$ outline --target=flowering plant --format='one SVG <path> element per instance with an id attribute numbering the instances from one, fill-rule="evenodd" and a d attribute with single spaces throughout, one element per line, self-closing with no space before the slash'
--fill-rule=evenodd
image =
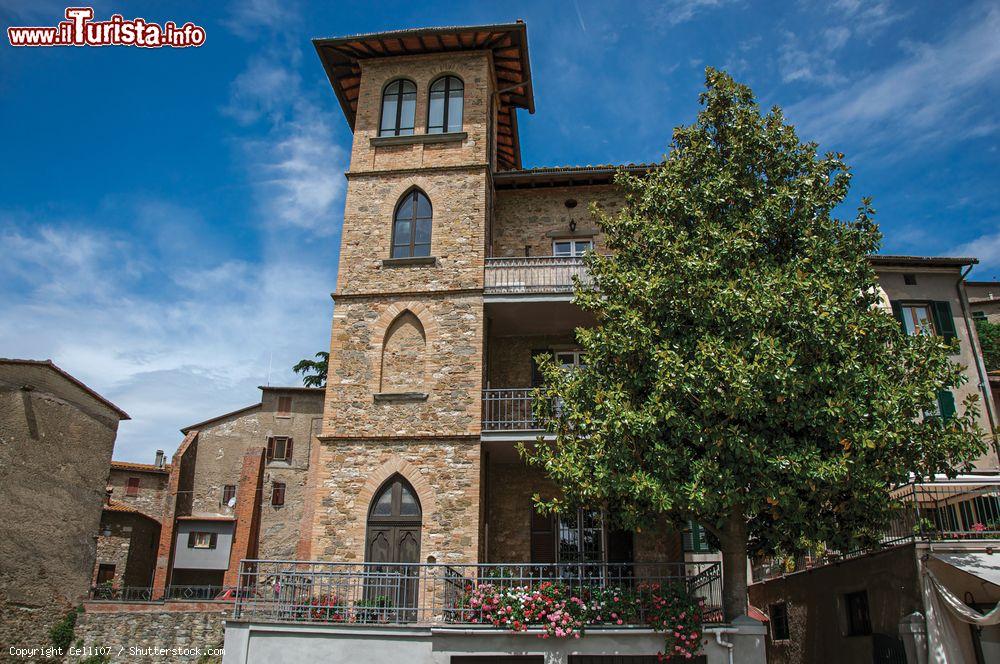
<path id="1" fill-rule="evenodd" d="M 487 624 L 517 632 L 539 627 L 542 631 L 540 638 L 580 638 L 588 625 L 607 625 L 611 626 L 645 624 L 665 635 L 665 647 L 660 659 L 667 657 L 692 658 L 698 650 L 702 631 L 704 601 L 691 596 L 684 586 L 675 584 L 641 583 L 634 587 L 575 587 L 559 582 L 545 581 L 535 585 L 503 586 L 492 582 L 466 583 L 463 594 L 454 606 L 456 620 L 476 624 Z"/>

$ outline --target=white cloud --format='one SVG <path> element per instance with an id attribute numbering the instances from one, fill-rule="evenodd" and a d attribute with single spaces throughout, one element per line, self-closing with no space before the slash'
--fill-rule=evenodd
<path id="1" fill-rule="evenodd" d="M 995 232 L 982 235 L 971 241 L 957 246 L 949 251 L 949 255 L 976 257 L 981 264 L 974 269 L 983 278 L 997 279 L 1000 272 L 1000 232 Z"/>
<path id="2" fill-rule="evenodd" d="M 806 82 L 832 86 L 843 82 L 847 79 L 837 70 L 837 61 L 834 53 L 845 44 L 850 35 L 847 29 L 832 28 L 824 31 L 820 40 L 803 46 L 798 36 L 790 32 L 786 32 L 779 52 L 778 67 L 782 79 L 785 83 Z"/>
<path id="3" fill-rule="evenodd" d="M 889 142 L 902 151 L 939 139 L 951 142 L 993 130 L 997 122 L 995 106 L 985 106 L 981 100 L 990 98 L 987 89 L 995 89 L 1000 79 L 1000 40 L 995 39 L 1000 30 L 1000 11 L 994 8 L 984 12 L 976 11 L 962 24 L 951 30 L 937 43 L 912 46 L 905 60 L 856 80 L 832 94 L 815 95 L 789 107 L 786 114 L 798 126 L 801 136 L 826 141 L 841 141 L 852 137 L 866 143 Z"/>
<path id="4" fill-rule="evenodd" d="M 691 20 L 698 14 L 708 10 L 716 9 L 734 2 L 736 0 L 668 0 L 657 7 L 654 13 L 654 23 L 671 27 Z"/>
<path id="5" fill-rule="evenodd" d="M 259 400 L 256 386 L 266 382 L 270 362 L 272 384 L 299 382 L 289 369 L 297 361 L 327 346 L 331 306 L 328 294 L 334 282 L 333 247 L 323 256 L 299 236 L 283 237 L 296 251 L 267 251 L 259 262 L 212 258 L 207 247 L 188 263 L 170 261 L 158 254 L 147 258 L 158 266 L 121 270 L 123 258 L 146 255 L 147 238 L 143 234 L 89 230 L 67 223 L 26 224 L 0 216 L 0 281 L 14 287 L 0 290 L 0 346 L 8 356 L 51 359 L 129 412 L 134 419 L 121 425 L 115 457 L 149 462 L 155 449 L 174 450 L 179 439 L 178 428 Z M 143 280 L 152 275 L 163 282 L 144 289 Z"/>
<path id="6" fill-rule="evenodd" d="M 260 36 L 261 32 L 270 33 L 285 31 L 289 25 L 297 23 L 299 19 L 297 3 L 284 0 L 236 0 L 230 6 L 230 17 L 223 22 L 229 30 L 241 37 L 248 39 L 254 39 Z"/>

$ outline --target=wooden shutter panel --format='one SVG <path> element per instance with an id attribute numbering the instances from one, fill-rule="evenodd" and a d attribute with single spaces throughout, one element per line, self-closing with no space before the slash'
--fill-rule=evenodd
<path id="1" fill-rule="evenodd" d="M 267 460 L 271 460 L 273 458 L 274 448 L 274 437 L 267 437 L 267 447 L 266 456 Z"/>
<path id="2" fill-rule="evenodd" d="M 949 341 L 954 340 L 957 336 L 954 320 L 950 304 L 948 301 L 934 301 L 931 308 L 935 327 L 940 336 Z"/>
<path id="3" fill-rule="evenodd" d="M 212 532 L 210 536 L 210 540 L 209 547 L 211 549 L 215 549 L 217 545 L 217 533 Z"/>
<path id="4" fill-rule="evenodd" d="M 556 563 L 556 555 L 555 520 L 552 514 L 541 514 L 532 508 L 530 530 L 530 551 L 532 563 Z"/>
<path id="5" fill-rule="evenodd" d="M 194 532 L 189 532 L 188 534 L 187 545 L 188 548 L 194 548 L 195 544 L 195 536 Z"/>
<path id="6" fill-rule="evenodd" d="M 290 436 L 286 439 L 285 458 L 286 460 L 291 461 L 292 457 L 293 440 Z"/>
<path id="7" fill-rule="evenodd" d="M 904 321 L 902 307 L 898 301 L 890 301 L 893 316 L 894 316 L 899 323 L 905 334 L 906 331 L 905 323 Z"/>
<path id="8" fill-rule="evenodd" d="M 953 392 L 946 390 L 938 392 L 938 402 L 941 419 L 946 420 L 954 416 L 956 412 L 956 406 Z"/>

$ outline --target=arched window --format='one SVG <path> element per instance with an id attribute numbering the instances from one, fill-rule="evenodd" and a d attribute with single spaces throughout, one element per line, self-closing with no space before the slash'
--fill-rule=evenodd
<path id="1" fill-rule="evenodd" d="M 391 258 L 424 257 L 430 256 L 432 215 L 432 209 L 429 199 L 421 191 L 414 189 L 407 193 L 398 204 L 394 217 Z"/>
<path id="2" fill-rule="evenodd" d="M 464 85 L 461 80 L 454 76 L 444 76 L 433 82 L 430 88 L 430 92 L 428 112 L 428 133 L 437 133 L 458 132 L 462 131 L 463 123 Z"/>
<path id="3" fill-rule="evenodd" d="M 412 81 L 401 79 L 390 83 L 383 91 L 381 120 L 379 132 L 379 136 L 391 136 L 412 135 L 414 131 L 414 126 L 416 95 L 416 86 Z"/>
<path id="4" fill-rule="evenodd" d="M 365 558 L 367 563 L 419 563 L 420 535 L 422 512 L 419 501 L 413 488 L 403 477 L 397 474 L 387 480 L 373 498 L 368 515 Z"/>

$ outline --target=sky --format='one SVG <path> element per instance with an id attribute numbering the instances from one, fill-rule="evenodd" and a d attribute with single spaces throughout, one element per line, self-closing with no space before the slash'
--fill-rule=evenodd
<path id="1" fill-rule="evenodd" d="M 672 127 L 694 120 L 706 66 L 721 67 L 752 87 L 764 107 L 780 105 L 803 138 L 844 153 L 856 176 L 842 215 L 849 218 L 863 195 L 873 197 L 888 253 L 977 256 L 981 262 L 970 279 L 1000 278 L 1000 2 L 872 0 L 713 0 L 506 2 L 159 2 L 95 1 L 96 20 L 118 13 L 155 22 L 192 22 L 206 29 L 205 45 L 190 49 L 86 48 L 14 49 L 3 36 L 0 58 L 0 357 L 51 359 L 132 415 L 119 429 L 115 459 L 151 462 L 156 448 L 174 452 L 184 426 L 260 401 L 259 385 L 299 384 L 291 365 L 328 347 L 351 133 L 309 39 L 401 28 L 527 21 L 536 113 L 518 112 L 524 167 L 659 161 L 667 150 Z M 56 25 L 66 6 L 50 0 L 0 1 L 0 25 Z"/>

